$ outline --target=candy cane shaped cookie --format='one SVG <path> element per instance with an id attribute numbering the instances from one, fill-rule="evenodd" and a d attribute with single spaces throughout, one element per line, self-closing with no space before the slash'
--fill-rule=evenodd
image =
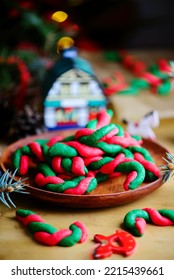
<path id="1" fill-rule="evenodd" d="M 174 210 L 165 209 L 157 210 L 156 210 L 152 208 L 146 208 L 142 209 L 135 209 L 129 212 L 125 215 L 123 224 L 126 229 L 136 236 L 142 236 L 144 233 L 146 225 L 146 223 L 149 223 L 160 226 L 167 226 L 174 225 Z"/>
<path id="2" fill-rule="evenodd" d="M 123 65 L 130 70 L 138 77 L 138 79 L 134 85 L 140 87 L 148 88 L 150 87 L 152 91 L 154 91 L 160 94 L 169 94 L 171 87 L 171 83 L 169 77 L 169 71 L 170 67 L 167 63 L 167 61 L 162 60 L 161 62 L 156 65 L 151 65 L 153 66 L 147 67 L 147 66 L 143 61 L 135 59 L 135 58 L 128 54 L 121 54 L 120 52 L 120 61 L 121 59 Z M 167 87 L 165 86 L 161 91 L 159 88 L 162 84 L 162 86 L 166 84 L 167 81 L 168 85 Z"/>
<path id="3" fill-rule="evenodd" d="M 153 162 L 145 160 L 143 156 L 139 153 L 134 153 L 134 159 L 136 160 L 143 165 L 146 171 L 146 179 L 150 181 L 154 181 L 156 179 L 160 176 L 160 172 L 157 166 Z"/>
<path id="4" fill-rule="evenodd" d="M 52 162 L 52 166 L 53 170 L 57 173 L 61 173 L 68 172 L 71 174 L 78 176 L 82 176 L 88 173 L 88 171 L 84 164 L 84 159 L 78 156 L 71 158 L 65 158 L 59 157 L 55 156 L 57 157 L 53 157 Z"/>
<path id="5" fill-rule="evenodd" d="M 46 245 L 53 246 L 57 245 L 62 246 L 69 247 L 67 246 L 72 246 L 77 243 L 81 243 L 85 241 L 88 235 L 87 230 L 83 223 L 77 221 L 77 222 L 72 223 L 69 227 L 69 229 L 62 229 L 58 231 L 56 228 L 49 224 L 45 223 L 43 219 L 40 216 L 29 210 L 24 209 L 20 209 L 16 211 L 16 217 L 23 225 L 27 227 L 29 231 L 33 234 L 34 238 L 39 242 Z"/>
<path id="6" fill-rule="evenodd" d="M 43 163 L 38 166 L 38 172 L 35 178 L 35 181 L 38 187 L 44 187 L 48 185 L 49 184 L 59 184 L 64 182 L 64 180 L 56 175 L 55 173 L 48 164 Z"/>
<path id="7" fill-rule="evenodd" d="M 118 145 L 113 144 L 109 144 L 105 142 L 101 141 L 100 142 L 96 142 L 94 146 L 89 146 L 86 144 L 81 143 L 77 141 L 68 141 L 64 143 L 64 144 L 75 149 L 78 155 L 85 158 L 87 157 L 96 156 L 100 156 L 105 154 L 114 155 L 118 154 L 122 149 L 122 147 Z M 51 152 L 51 155 L 52 157 L 58 155 L 59 153 L 56 147 L 55 151 L 55 155 L 54 152 Z M 48 157 L 50 153 L 50 152 L 48 152 Z"/>
<path id="8" fill-rule="evenodd" d="M 62 136 L 58 135 L 57 135 L 53 137 L 48 141 L 47 146 L 49 146 L 49 147 L 55 144 L 55 143 L 63 141 L 64 138 Z"/>
<path id="9" fill-rule="evenodd" d="M 69 157 L 73 157 L 78 155 L 77 150 L 72 147 L 68 146 L 66 143 L 58 142 L 57 143 L 51 146 L 48 150 L 48 156 L 52 158 L 52 157 L 57 156 L 67 157 L 67 156 Z"/>
<path id="10" fill-rule="evenodd" d="M 131 189 L 132 190 L 136 189 L 139 186 L 143 183 L 145 176 L 145 170 L 143 166 L 139 162 L 129 159 L 127 159 L 125 158 L 124 162 L 120 163 L 115 169 L 115 172 L 128 173 L 129 173 L 126 179 L 123 184 L 123 186 L 126 191 Z"/>
<path id="11" fill-rule="evenodd" d="M 47 190 L 60 193 L 70 194 L 81 195 L 89 193 L 97 187 L 97 181 L 95 177 L 91 176 L 87 177 L 83 176 L 78 176 L 80 177 L 76 177 L 70 180 L 64 181 L 63 183 L 55 184 L 47 184 L 45 187 Z"/>
<path id="12" fill-rule="evenodd" d="M 151 156 L 149 151 L 143 147 L 139 147 L 135 146 L 137 147 L 133 146 L 129 146 L 128 149 L 133 153 L 140 153 L 147 161 L 154 162 L 153 158 Z"/>
<path id="13" fill-rule="evenodd" d="M 24 175 L 27 174 L 29 168 L 29 164 L 30 158 L 36 158 L 39 160 L 44 161 L 44 154 L 46 154 L 47 147 L 45 145 L 48 141 L 49 140 L 41 139 L 30 143 L 27 145 L 17 149 L 13 154 L 12 157 L 12 161 L 13 165 L 17 170 L 18 168 L 18 172 L 20 175 Z"/>
<path id="14" fill-rule="evenodd" d="M 12 163 L 15 169 L 17 169 L 19 174 L 22 175 L 26 175 L 28 171 L 29 167 L 29 156 L 26 154 L 22 154 L 22 149 L 18 149 L 13 153 L 12 158 Z M 27 146 L 26 148 L 27 152 L 29 149 Z M 24 146 L 23 149 L 24 151 Z"/>
<path id="15" fill-rule="evenodd" d="M 81 129 L 78 131 L 77 131 L 75 135 L 76 139 L 78 139 L 79 142 L 86 144 L 90 146 L 95 146 L 95 143 L 99 141 L 102 141 L 102 139 L 104 136 L 106 140 L 107 136 L 109 138 L 118 133 L 118 129 L 116 125 L 112 123 L 110 123 L 110 124 L 100 128 L 97 130 L 88 129 L 88 128 Z"/>
<path id="16" fill-rule="evenodd" d="M 157 179 L 160 175 L 160 172 L 158 168 L 155 164 L 153 159 L 150 154 L 145 148 L 141 147 L 135 147 L 130 146 L 128 149 L 132 151 L 134 154 L 134 159 L 141 163 L 144 167 L 146 171 L 146 178 L 144 178 L 148 181 L 153 181 Z"/>
<path id="17" fill-rule="evenodd" d="M 107 155 L 113 157 L 115 156 L 122 151 L 122 147 L 118 145 L 113 144 L 109 144 L 105 142 L 101 141 L 99 143 L 98 141 L 95 145 L 95 147 L 99 148 L 100 149 L 104 152 L 104 155 Z"/>
<path id="18" fill-rule="evenodd" d="M 77 141 L 67 141 L 65 144 L 76 149 L 77 152 L 79 156 L 87 158 L 85 157 L 91 157 L 91 155 L 94 156 L 99 156 L 104 154 L 104 150 L 101 149 L 96 147 L 91 147 L 87 145 L 81 143 Z"/>
<path id="19" fill-rule="evenodd" d="M 96 119 L 91 120 L 87 123 L 85 127 L 88 128 L 94 129 L 98 129 L 104 126 L 109 124 L 113 115 L 113 111 L 109 109 L 107 110 L 104 109 L 99 112 L 98 113 Z"/>
<path id="20" fill-rule="evenodd" d="M 47 164 L 43 163 L 38 166 L 38 170 L 39 172 L 36 176 L 35 180 L 37 185 L 43 187 L 48 190 L 51 191 L 60 193 L 73 194 L 81 195 L 87 193 L 88 193 L 95 189 L 97 185 L 97 181 L 95 177 L 91 176 L 86 177 L 84 176 L 80 176 L 73 178 L 70 179 L 72 180 L 62 180 L 64 179 L 58 177 Z"/>
<path id="21" fill-rule="evenodd" d="M 114 136 L 108 139 L 106 139 L 106 142 L 110 144 L 114 144 L 122 146 L 124 148 L 126 148 L 130 146 L 140 146 L 139 140 L 138 142 L 136 139 L 135 139 L 131 137 L 126 134 L 126 137 L 125 135 L 123 136 Z"/>
<path id="22" fill-rule="evenodd" d="M 112 123 L 99 129 L 95 131 L 95 130 L 90 129 L 86 128 L 78 130 L 75 135 L 76 140 L 79 141 L 79 142 L 92 147 L 98 148 L 104 152 L 106 154 L 114 155 L 118 153 L 123 148 L 119 145 L 112 144 L 108 144 L 106 141 L 111 138 L 116 134 L 122 136 L 124 133 L 122 128 L 119 128 L 119 132 L 117 134 L 118 129 L 118 125 L 112 124 Z"/>
<path id="23" fill-rule="evenodd" d="M 127 190 L 132 189 L 132 190 L 138 187 L 144 181 L 145 175 L 145 170 L 143 166 L 139 163 L 130 158 L 125 158 L 125 155 L 121 152 L 117 157 L 113 158 L 109 157 L 105 157 L 100 159 L 96 158 L 96 160 L 94 157 L 94 161 L 89 163 L 88 168 L 94 170 L 98 170 L 98 172 L 96 175 L 97 181 L 99 182 L 106 179 L 108 177 L 116 172 L 117 174 L 124 173 L 129 173 L 126 179 L 123 184 L 124 189 Z"/>
<path id="24" fill-rule="evenodd" d="M 114 158 L 105 156 L 106 157 L 93 157 L 85 159 L 85 163 L 87 167 L 91 170 L 95 170 L 99 172 L 100 172 L 101 168 L 107 164 L 108 163 L 114 161 Z M 112 172 L 112 170 L 108 170 L 108 173 L 105 174 L 113 173 Z"/>

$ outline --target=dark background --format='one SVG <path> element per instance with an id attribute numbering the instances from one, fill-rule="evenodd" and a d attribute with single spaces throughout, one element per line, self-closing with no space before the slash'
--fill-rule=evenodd
<path id="1" fill-rule="evenodd" d="M 62 10 L 66 11 L 73 22 L 79 25 L 80 31 L 76 39 L 80 40 L 85 38 L 93 41 L 99 44 L 103 47 L 130 48 L 174 48 L 174 14 L 174 0 L 109 0 L 105 1 L 99 0 L 30 0 L 13 0 L 0 0 L 1 7 L 0 12 L 1 41 L 7 38 L 7 34 L 11 32 L 10 36 L 19 37 L 22 30 L 15 31 L 15 20 L 19 18 L 14 16 L 9 17 L 9 11 L 14 10 L 12 5 L 16 2 L 36 11 L 41 17 L 48 18 L 54 12 L 58 10 Z M 25 35 L 31 37 L 38 34 L 31 33 Z M 8 42 L 12 45 L 15 41 L 15 38 Z M 21 34 L 22 39 L 24 34 Z"/>
<path id="2" fill-rule="evenodd" d="M 80 25 L 84 33 L 93 40 L 100 43 L 105 47 L 114 47 L 137 48 L 174 48 L 174 0 L 109 0 L 105 1 L 93 0 L 87 0 L 82 2 L 81 5 L 73 6 L 69 7 L 69 10 L 72 15 L 73 20 L 76 20 Z"/>

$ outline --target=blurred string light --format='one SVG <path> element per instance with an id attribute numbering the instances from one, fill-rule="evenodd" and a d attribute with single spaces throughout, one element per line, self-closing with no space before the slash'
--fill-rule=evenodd
<path id="1" fill-rule="evenodd" d="M 56 12 L 52 14 L 51 19 L 59 24 L 59 27 L 66 35 L 71 36 L 76 36 L 76 34 L 77 34 L 79 30 L 79 26 L 76 24 L 71 22 L 71 21 L 67 13 L 63 11 L 56 11 Z"/>
<path id="2" fill-rule="evenodd" d="M 79 29 L 77 28 L 74 30 L 73 28 L 75 25 L 71 23 L 72 22 L 68 20 L 68 15 L 66 12 L 62 11 L 56 11 L 56 12 L 52 14 L 51 19 L 59 24 L 59 28 L 62 28 L 66 35 L 68 36 L 63 36 L 58 40 L 57 45 L 57 52 L 62 51 L 60 50 L 71 48 L 74 44 L 74 39 L 71 37 L 74 35 L 73 31 L 77 31 Z M 63 25 L 61 24 L 64 23 Z"/>
<path id="3" fill-rule="evenodd" d="M 68 14 L 63 11 L 58 11 L 54 13 L 53 13 L 51 17 L 51 19 L 55 21 L 60 23 L 65 21 L 68 17 Z"/>
<path id="4" fill-rule="evenodd" d="M 74 40 L 70 37 L 66 36 L 68 37 L 63 37 L 58 41 L 57 46 L 57 50 L 58 52 L 63 49 L 67 49 L 73 46 L 74 44 Z"/>

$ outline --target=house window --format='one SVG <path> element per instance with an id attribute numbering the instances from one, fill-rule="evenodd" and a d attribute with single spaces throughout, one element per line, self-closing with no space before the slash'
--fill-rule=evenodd
<path id="1" fill-rule="evenodd" d="M 77 82 L 75 81 L 71 83 L 70 88 L 70 94 L 72 94 L 74 96 L 80 95 L 79 94 L 81 91 L 80 84 Z"/>

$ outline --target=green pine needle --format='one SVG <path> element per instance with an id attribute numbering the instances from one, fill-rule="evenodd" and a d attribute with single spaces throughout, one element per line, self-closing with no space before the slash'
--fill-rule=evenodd
<path id="1" fill-rule="evenodd" d="M 171 153 L 166 153 L 166 158 L 163 158 L 163 160 L 168 164 L 159 166 L 161 173 L 162 175 L 163 173 L 163 182 L 168 182 L 166 181 L 170 180 L 170 178 L 174 176 L 174 172 L 173 174 L 174 168 L 174 155 L 170 154 Z"/>
<path id="2" fill-rule="evenodd" d="M 27 185 L 23 182 L 27 179 L 20 179 L 16 181 L 14 181 L 15 176 L 17 171 L 17 168 L 13 173 L 8 170 L 7 171 L 3 173 L 0 170 L 0 202 L 1 202 L 9 208 L 11 208 L 10 205 L 11 205 L 14 207 L 16 207 L 10 197 L 10 193 L 13 192 L 27 194 L 29 193 L 25 191 L 25 186 Z"/>

